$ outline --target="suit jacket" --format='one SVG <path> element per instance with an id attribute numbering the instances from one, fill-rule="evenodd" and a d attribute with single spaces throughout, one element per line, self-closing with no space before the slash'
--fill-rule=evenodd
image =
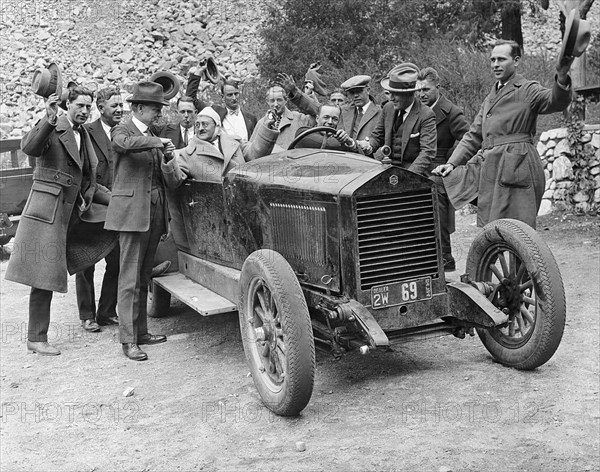
<path id="1" fill-rule="evenodd" d="M 171 123 L 166 125 L 161 128 L 154 129 L 153 131 L 157 136 L 171 139 L 176 149 L 180 149 L 184 147 L 184 142 L 183 137 L 181 131 L 181 126 L 177 123 Z M 188 138 L 188 143 L 194 135 L 194 129 L 193 127 L 189 129 Z"/>
<path id="2" fill-rule="evenodd" d="M 438 100 L 432 109 L 436 116 L 437 146 L 435 165 L 446 163 L 456 145 L 462 138 L 469 128 L 469 124 L 464 116 L 463 111 L 444 96 L 440 95 Z"/>
<path id="3" fill-rule="evenodd" d="M 380 106 L 371 101 L 371 103 L 362 118 L 358 128 L 356 139 L 363 140 L 370 136 L 377 123 L 382 110 Z M 303 113 L 314 116 L 318 115 L 320 104 L 311 98 L 306 94 L 300 90 L 296 90 L 289 98 Z M 341 106 L 341 114 L 337 129 L 344 129 L 351 137 L 353 129 L 355 105 L 345 104 Z"/>
<path id="4" fill-rule="evenodd" d="M 401 139 L 401 151 L 399 156 L 392 155 L 392 161 L 411 171 L 427 176 L 430 172 L 433 159 L 435 158 L 437 145 L 436 122 L 434 112 L 428 107 L 415 100 L 411 109 L 404 121 Z M 386 104 L 382 110 L 379 120 L 370 137 L 370 143 L 374 151 L 385 145 L 392 147 L 394 135 L 393 126 L 395 117 L 397 113 L 392 102 Z"/>
<path id="5" fill-rule="evenodd" d="M 33 177 L 33 184 L 15 236 L 14 251 L 11 256 L 6 274 L 6 279 L 41 289 L 62 292 L 67 292 L 67 234 L 74 221 L 73 212 L 77 212 L 76 216 L 87 211 L 94 200 L 102 200 L 100 193 L 107 199 L 108 189 L 96 185 L 96 170 L 98 161 L 90 138 L 84 127 L 80 132 L 81 140 L 87 155 L 89 183 L 86 189 L 81 187 L 84 180 L 83 166 L 87 164 L 82 158 L 77 146 L 74 133 L 66 115 L 61 115 L 55 125 L 50 124 L 45 116 L 22 138 L 21 147 L 24 153 L 37 158 Z M 106 255 L 109 249 L 94 261 L 90 261 L 90 265 Z M 81 207 L 80 192 L 83 192 L 83 211 Z"/>
<path id="6" fill-rule="evenodd" d="M 210 105 L 209 103 L 205 102 L 197 97 L 199 85 L 201 80 L 201 76 L 193 74 L 190 74 L 186 90 L 186 95 L 194 99 L 194 104 L 197 110 L 200 111 L 207 106 L 211 106 L 217 112 L 223 122 L 227 114 L 227 110 L 226 107 L 219 105 Z M 257 124 L 257 118 L 253 115 L 240 108 L 240 110 L 244 119 L 249 138 L 252 135 Z"/>
<path id="7" fill-rule="evenodd" d="M 194 137 L 187 147 L 176 152 L 176 158 L 161 164 L 167 186 L 174 188 L 178 187 L 185 179 L 190 178 L 203 181 L 220 182 L 225 174 L 238 164 L 259 158 L 271 153 L 280 131 L 261 126 L 256 128 L 256 138 L 251 141 L 242 141 L 240 138 L 223 133 L 219 137 L 219 144 L 220 150 L 216 149 L 212 144 Z"/>
<path id="8" fill-rule="evenodd" d="M 459 208 L 478 197 L 478 225 L 482 226 L 499 218 L 511 218 L 518 219 L 535 228 L 537 212 L 545 189 L 545 178 L 542 164 L 533 141 L 536 131 L 537 115 L 563 111 L 571 102 L 571 86 L 563 87 L 555 80 L 552 89 L 544 88 L 537 82 L 528 80 L 516 73 L 498 92 L 495 85 L 485 99 L 471 127 L 459 143 L 448 161 L 457 167 L 443 179 L 448 195 L 454 207 Z"/>
<path id="9" fill-rule="evenodd" d="M 113 152 L 110 139 L 107 137 L 101 122 L 101 118 L 95 121 L 84 125 L 85 129 L 88 131 L 98 162 L 96 173 L 96 181 L 101 184 L 110 189 L 112 188 L 113 174 Z"/>
<path id="10" fill-rule="evenodd" d="M 289 144 L 293 141 L 299 128 L 306 127 L 310 128 L 315 126 L 316 120 L 311 116 L 296 111 L 292 111 L 285 107 L 279 125 L 279 135 L 272 152 L 280 152 L 288 149 Z M 264 124 L 266 116 L 261 118 L 258 122 L 254 132 L 250 139 L 251 142 L 257 138 L 261 129 L 266 127 Z"/>
<path id="11" fill-rule="evenodd" d="M 113 149 L 115 153 L 114 179 L 112 193 L 106 218 L 105 228 L 114 231 L 122 231 L 143 232 L 149 230 L 151 217 L 151 195 L 153 163 L 161 161 L 163 145 L 160 138 L 155 136 L 145 136 L 135 125 L 131 119 L 112 128 L 111 132 Z M 168 227 L 168 215 L 165 210 L 165 227 Z"/>

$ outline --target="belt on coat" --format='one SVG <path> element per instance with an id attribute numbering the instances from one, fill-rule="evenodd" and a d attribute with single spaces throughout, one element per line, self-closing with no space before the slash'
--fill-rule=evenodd
<path id="1" fill-rule="evenodd" d="M 516 143 L 529 143 L 533 144 L 533 139 L 531 135 L 526 133 L 519 133 L 515 134 L 493 137 L 488 137 L 483 140 L 482 146 L 482 150 L 487 150 L 497 146 Z"/>

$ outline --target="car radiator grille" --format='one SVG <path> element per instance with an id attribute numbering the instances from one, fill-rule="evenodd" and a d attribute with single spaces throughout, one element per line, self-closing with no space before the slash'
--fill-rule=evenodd
<path id="1" fill-rule="evenodd" d="M 273 249 L 279 252 L 287 258 L 310 262 L 322 265 L 326 265 L 327 243 L 326 209 L 320 206 L 271 203 L 270 205 L 273 227 Z"/>
<path id="2" fill-rule="evenodd" d="M 434 214 L 431 190 L 421 190 L 399 194 L 357 197 L 357 211 L 360 281 L 361 290 L 367 290 L 376 285 L 414 278 L 428 276 L 436 277 L 438 273 L 438 265 Z"/>

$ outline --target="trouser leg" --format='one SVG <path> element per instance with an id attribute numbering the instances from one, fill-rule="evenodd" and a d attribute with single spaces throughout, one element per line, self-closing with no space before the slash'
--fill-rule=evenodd
<path id="1" fill-rule="evenodd" d="M 47 337 L 50 321 L 50 308 L 53 292 L 50 291 L 31 287 L 29 306 L 28 340 L 32 342 L 47 342 Z"/>
<path id="2" fill-rule="evenodd" d="M 105 257 L 106 265 L 105 273 L 103 278 L 100 297 L 98 304 L 97 316 L 101 318 L 117 317 L 116 307 L 117 303 L 118 291 L 119 263 L 120 255 L 119 246 L 118 245 Z"/>
<path id="3" fill-rule="evenodd" d="M 150 230 L 143 232 L 121 232 L 119 236 L 120 256 L 120 265 L 118 298 L 120 343 L 137 343 L 138 336 L 147 333 L 147 293 L 155 252 L 161 235 L 165 232 L 163 211 L 164 200 L 161 195 L 155 203 L 151 205 Z"/>
<path id="4" fill-rule="evenodd" d="M 137 325 L 137 330 L 138 337 L 147 333 L 147 301 L 148 287 L 151 280 L 151 274 L 154 262 L 156 251 L 160 241 L 161 236 L 167 232 L 164 223 L 164 197 L 160 192 L 158 199 L 151 209 L 152 213 L 146 257 L 144 258 L 140 273 L 141 280 L 140 282 L 139 321 Z"/>
<path id="5" fill-rule="evenodd" d="M 91 266 L 83 271 L 76 274 L 75 278 L 76 286 L 76 293 L 79 316 L 80 320 L 94 319 L 96 315 L 95 293 L 94 284 L 94 277 L 95 267 Z"/>

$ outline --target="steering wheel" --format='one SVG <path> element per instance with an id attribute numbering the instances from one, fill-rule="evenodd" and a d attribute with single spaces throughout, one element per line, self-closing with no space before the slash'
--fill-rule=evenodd
<path id="1" fill-rule="evenodd" d="M 316 133 L 324 132 L 326 133 L 323 139 L 323 142 L 321 146 L 322 150 L 325 146 L 326 142 L 329 137 L 334 134 L 337 130 L 330 127 L 324 126 L 318 126 L 307 130 L 301 133 L 300 135 L 296 136 L 294 140 L 289 144 L 288 149 L 289 150 L 295 149 L 296 145 L 303 139 L 311 134 Z"/>

